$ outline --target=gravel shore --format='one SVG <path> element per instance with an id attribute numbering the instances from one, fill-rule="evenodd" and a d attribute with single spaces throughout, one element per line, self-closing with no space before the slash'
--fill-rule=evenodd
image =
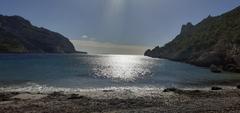
<path id="1" fill-rule="evenodd" d="M 60 92 L 45 93 L 21 92 L 0 92 L 0 109 L 1 113 L 100 113 L 162 113 L 160 112 L 167 113 L 240 113 L 240 90 L 238 89 L 209 90 L 188 90 L 170 89 L 165 91 L 159 90 L 148 90 L 144 91 L 136 92 L 129 90 L 116 91 L 114 90 L 106 90 L 98 91 L 80 92 L 75 94 Z"/>

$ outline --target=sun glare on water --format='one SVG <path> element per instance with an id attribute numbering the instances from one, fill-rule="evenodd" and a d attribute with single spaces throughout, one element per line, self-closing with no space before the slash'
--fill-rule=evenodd
<path id="1" fill-rule="evenodd" d="M 119 79 L 127 81 L 133 81 L 138 78 L 142 78 L 143 77 L 149 73 L 149 69 L 147 64 L 146 66 L 146 63 L 143 63 L 143 61 L 142 57 L 137 56 L 125 55 L 113 55 L 97 63 L 94 68 L 93 68 L 96 75 L 100 77 L 104 77 L 114 79 Z"/>

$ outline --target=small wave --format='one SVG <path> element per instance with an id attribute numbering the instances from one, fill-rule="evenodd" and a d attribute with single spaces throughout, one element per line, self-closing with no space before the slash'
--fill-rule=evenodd
<path id="1" fill-rule="evenodd" d="M 0 92 L 21 92 L 40 93 L 48 93 L 57 92 L 72 93 L 91 92 L 97 92 L 101 91 L 102 92 L 107 91 L 116 92 L 120 92 L 129 91 L 138 94 L 144 94 L 154 92 L 162 92 L 166 87 L 147 86 L 139 87 L 141 86 L 136 86 L 112 87 L 94 88 L 72 88 L 56 87 L 44 85 L 42 85 L 35 83 L 29 82 L 25 84 L 20 86 L 19 85 L 3 87 L 0 87 Z M 209 87 L 195 87 L 181 88 L 179 89 L 186 90 L 210 90 L 211 88 L 211 86 L 207 86 Z M 221 87 L 224 89 L 233 89 L 236 87 L 230 86 L 219 85 L 219 87 Z"/>
<path id="2" fill-rule="evenodd" d="M 16 86 L 0 87 L 0 91 L 3 92 L 36 92 L 43 93 L 60 92 L 71 93 L 86 92 L 103 91 L 124 91 L 128 90 L 134 92 L 145 91 L 158 90 L 162 90 L 165 88 L 159 88 L 152 86 L 137 87 L 133 86 L 119 87 L 113 87 L 95 88 L 70 88 L 56 87 L 44 85 L 40 85 L 36 83 L 33 83 L 29 82 L 22 86 Z"/>

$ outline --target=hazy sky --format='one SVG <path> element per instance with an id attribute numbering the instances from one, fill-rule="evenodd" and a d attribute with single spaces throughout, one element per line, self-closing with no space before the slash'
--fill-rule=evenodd
<path id="1" fill-rule="evenodd" d="M 131 53 L 136 54 L 142 54 L 144 49 L 158 45 L 161 46 L 174 38 L 180 31 L 181 25 L 191 21 L 194 25 L 210 14 L 213 15 L 218 15 L 230 10 L 240 5 L 240 0 L 0 0 L 0 14 L 7 15 L 20 15 L 31 21 L 34 25 L 41 26 L 60 33 L 73 40 L 75 45 L 82 50 L 86 50 L 91 53 L 116 53 L 123 54 L 127 54 Z"/>

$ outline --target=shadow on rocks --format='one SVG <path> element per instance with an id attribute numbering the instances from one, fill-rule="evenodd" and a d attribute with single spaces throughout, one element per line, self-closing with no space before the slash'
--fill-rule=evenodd
<path id="1" fill-rule="evenodd" d="M 76 99 L 89 99 L 87 97 L 78 95 L 79 94 L 71 94 L 69 98 L 67 98 L 73 100 Z"/>

